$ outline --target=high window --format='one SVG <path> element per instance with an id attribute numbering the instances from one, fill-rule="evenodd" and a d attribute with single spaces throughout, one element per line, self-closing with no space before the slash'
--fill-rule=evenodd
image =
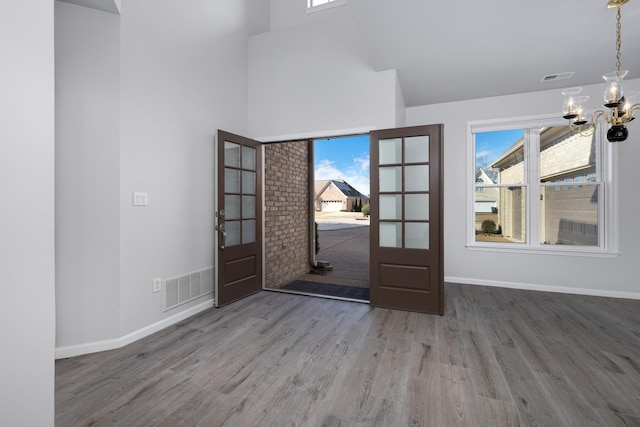
<path id="1" fill-rule="evenodd" d="M 525 119 L 506 122 L 469 122 L 470 184 L 468 220 L 468 247 L 472 249 L 519 250 L 577 254 L 613 254 L 617 249 L 616 210 L 613 168 L 615 146 L 603 140 L 601 130 L 589 135 L 574 133 L 565 123 L 550 119 Z"/>
<path id="2" fill-rule="evenodd" d="M 318 11 L 323 10 L 334 7 L 344 5 L 346 2 L 346 0 L 307 0 L 307 6 L 306 13 L 312 13 Z"/>

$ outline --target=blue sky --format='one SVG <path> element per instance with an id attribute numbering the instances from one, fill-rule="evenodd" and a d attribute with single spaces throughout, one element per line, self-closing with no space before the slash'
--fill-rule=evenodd
<path id="1" fill-rule="evenodd" d="M 362 193 L 366 195 L 370 195 L 369 134 L 354 136 L 340 137 L 325 139 L 316 139 L 314 156 L 315 160 L 315 179 L 319 180 L 330 179 L 343 179 Z M 476 134 L 476 159 L 489 164 L 495 160 L 520 138 L 524 135 L 522 129 L 505 131 L 485 132 Z"/>
<path id="2" fill-rule="evenodd" d="M 516 130 L 500 131 L 476 133 L 476 168 L 484 162 L 490 164 L 498 158 L 522 136 L 524 131 L 521 128 Z"/>
<path id="3" fill-rule="evenodd" d="M 315 177 L 316 180 L 333 179 L 342 179 L 362 193 L 366 195 L 370 195 L 369 142 L 369 134 L 364 135 L 332 138 L 328 139 L 318 139 L 314 140 Z"/>

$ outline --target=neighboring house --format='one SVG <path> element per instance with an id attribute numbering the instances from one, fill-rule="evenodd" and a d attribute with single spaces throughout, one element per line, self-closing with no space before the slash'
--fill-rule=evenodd
<path id="1" fill-rule="evenodd" d="M 595 138 L 591 135 L 584 136 L 573 132 L 565 126 L 543 128 L 540 133 L 540 153 L 541 211 L 542 219 L 541 242 L 550 244 L 591 245 L 598 245 L 598 198 L 597 187 L 579 184 L 595 180 Z M 490 166 L 498 172 L 498 184 L 515 184 L 511 187 L 504 187 L 502 197 L 498 197 L 498 221 L 504 233 L 517 241 L 524 241 L 526 193 L 520 183 L 524 172 L 524 144 L 521 138 Z"/>
<path id="2" fill-rule="evenodd" d="M 354 211 L 354 205 L 362 206 L 369 203 L 369 197 L 363 194 L 350 185 L 346 181 L 339 179 L 334 180 L 315 180 L 315 210 L 325 212 Z"/>
<path id="3" fill-rule="evenodd" d="M 499 222 L 498 217 L 498 206 L 499 192 L 498 188 L 486 187 L 476 187 L 475 204 L 476 222 L 475 226 L 476 230 L 480 230 L 483 221 L 488 219 L 493 220 L 496 224 Z M 476 183 L 481 184 L 495 184 L 495 183 L 482 168 L 476 171 Z"/>

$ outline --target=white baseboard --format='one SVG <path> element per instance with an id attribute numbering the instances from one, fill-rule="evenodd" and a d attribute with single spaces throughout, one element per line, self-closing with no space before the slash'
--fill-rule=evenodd
<path id="1" fill-rule="evenodd" d="M 99 341 L 83 344 L 55 348 L 55 359 L 60 359 L 120 348 L 172 325 L 201 312 L 213 306 L 213 301 L 209 300 L 150 325 L 116 339 Z"/>
<path id="2" fill-rule="evenodd" d="M 455 277 L 446 276 L 444 282 L 485 286 L 539 291 L 584 295 L 617 298 L 640 300 L 640 292 L 631 292 L 600 290 L 584 288 L 564 287 L 525 283 L 511 282 L 505 282 L 479 279 Z"/>

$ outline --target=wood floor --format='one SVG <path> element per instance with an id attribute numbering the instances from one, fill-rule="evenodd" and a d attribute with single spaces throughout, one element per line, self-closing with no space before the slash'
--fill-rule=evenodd
<path id="1" fill-rule="evenodd" d="M 265 291 L 221 309 L 213 309 L 121 349 L 56 361 L 56 425 L 63 426 L 329 426 L 640 426 L 640 301 L 625 300 L 446 284 L 446 313 L 444 317 L 374 308 L 361 304 Z"/>

